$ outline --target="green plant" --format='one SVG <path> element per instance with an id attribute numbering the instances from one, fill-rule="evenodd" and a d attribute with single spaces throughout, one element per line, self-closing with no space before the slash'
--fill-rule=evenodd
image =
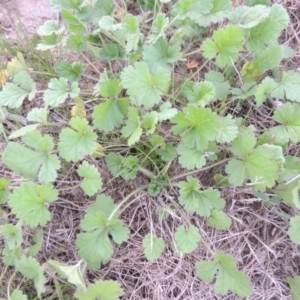
<path id="1" fill-rule="evenodd" d="M 52 0 L 53 7 L 61 12 L 64 27 L 54 20 L 49 20 L 37 30 L 42 39 L 36 49 L 43 51 L 61 47 L 65 41 L 69 51 L 76 51 L 81 61 L 71 62 L 59 61 L 56 66 L 57 73 L 43 92 L 43 106 L 30 110 L 26 119 L 32 123 L 7 134 L 2 127 L 7 144 L 2 156 L 3 163 L 14 172 L 23 176 L 25 181 L 17 185 L 2 177 L 0 183 L 0 202 L 5 207 L 9 207 L 17 220 L 16 224 L 4 222 L 0 228 L 5 244 L 2 254 L 4 265 L 13 267 L 24 276 L 34 281 L 38 297 L 45 291 L 44 268 L 76 286 L 75 297 L 79 299 L 116 299 L 124 293 L 119 283 L 111 280 L 102 280 L 86 285 L 84 274 L 87 268 L 95 270 L 108 263 L 114 252 L 114 243 L 121 244 L 127 240 L 130 232 L 121 219 L 123 210 L 131 203 L 138 192 L 145 190 L 155 197 L 164 189 L 178 189 L 180 198 L 172 204 L 186 209 L 176 211 L 182 219 L 182 225 L 175 229 L 173 251 L 182 255 L 193 252 L 201 242 L 209 251 L 212 261 L 199 261 L 196 266 L 198 277 L 209 284 L 216 275 L 215 293 L 226 294 L 230 291 L 244 297 L 252 293 L 250 278 L 238 269 L 236 259 L 222 251 L 214 252 L 189 218 L 188 213 L 194 213 L 207 220 L 207 225 L 220 230 L 227 230 L 233 221 L 224 213 L 225 201 L 217 188 L 206 188 L 195 176 L 218 168 L 223 175 L 219 174 L 216 181 L 221 186 L 247 187 L 252 194 L 263 198 L 279 196 L 284 202 L 299 210 L 299 160 L 291 147 L 300 142 L 300 108 L 299 103 L 300 73 L 286 69 L 287 62 L 296 54 L 290 47 L 278 43 L 279 36 L 289 24 L 289 17 L 283 5 L 257 1 L 249 1 L 235 9 L 229 0 L 137 1 L 146 11 L 138 16 L 128 13 L 125 1 L 118 4 L 111 1 Z M 49 259 L 42 267 L 35 257 L 38 251 L 24 250 L 22 232 L 27 228 L 41 228 L 51 220 L 51 208 L 63 190 L 55 187 L 55 182 L 63 176 L 70 163 L 76 164 L 80 187 L 87 196 L 96 196 L 95 202 L 86 209 L 76 241 L 81 261 L 73 266 Z M 9 110 L 20 109 L 25 100 L 33 101 L 37 93 L 36 84 L 23 61 L 13 69 L 12 82 L 5 84 L 0 94 L 0 104 Z M 102 158 L 113 177 L 134 180 L 139 172 L 148 178 L 148 183 L 138 187 L 116 204 L 112 198 L 102 192 L 103 182 L 98 170 L 90 161 L 89 157 Z M 157 260 L 169 245 L 153 231 L 146 234 L 143 240 L 144 253 L 148 260 Z M 249 116 L 264 103 L 271 103 L 275 100 L 280 101 L 271 118 L 271 125 L 267 128 L 257 128 Z M 70 99 L 75 107 L 72 118 L 66 122 L 52 122 L 48 111 L 69 107 Z M 299 244 L 300 216 L 291 216 L 289 234 L 294 242 Z M 184 66 L 193 57 L 203 55 L 202 64 L 194 73 Z M 81 78 L 88 78 L 95 82 L 93 90 L 83 90 L 79 85 Z M 178 163 L 181 168 L 189 170 L 175 176 L 169 171 L 171 164 Z M 8 288 L 8 299 L 28 299 L 18 289 L 10 293 Z M 89 57 L 105 63 L 106 69 L 100 72 Z M 182 66 L 185 73 L 180 77 L 174 71 Z M 235 112 L 234 107 L 245 105 L 240 113 Z M 92 107 L 93 113 L 86 113 L 85 106 Z M 289 284 L 296 285 L 296 280 L 286 279 Z M 91 76 L 84 69 L 92 70 L 96 75 Z M 200 82 L 195 80 L 195 73 L 199 74 Z M 222 29 L 215 25 L 224 21 Z M 151 26 L 145 21 L 151 18 Z"/>

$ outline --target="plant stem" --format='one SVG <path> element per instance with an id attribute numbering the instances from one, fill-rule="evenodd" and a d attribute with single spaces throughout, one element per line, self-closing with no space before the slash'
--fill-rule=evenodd
<path id="1" fill-rule="evenodd" d="M 14 271 L 14 273 L 10 276 L 9 281 L 7 285 L 7 294 L 8 300 L 9 300 L 11 299 L 10 294 L 10 287 L 15 275 L 16 275 L 16 271 Z"/>
<path id="2" fill-rule="evenodd" d="M 149 187 L 148 183 L 147 185 L 142 186 L 136 189 L 126 196 L 116 207 L 112 212 L 108 218 L 108 222 L 109 220 L 110 222 L 116 213 L 124 203 L 126 203 L 132 196 L 141 191 Z"/>
<path id="3" fill-rule="evenodd" d="M 139 167 L 139 171 L 143 173 L 145 175 L 150 178 L 153 178 L 154 176 L 154 174 L 150 171 L 149 170 L 142 167 Z"/>
<path id="4" fill-rule="evenodd" d="M 224 163 L 230 160 L 230 158 L 225 158 L 227 159 L 224 159 L 216 163 L 206 167 L 200 169 L 194 170 L 183 174 L 177 175 L 179 176 L 175 176 L 171 178 L 170 177 L 170 181 L 174 181 L 180 178 L 195 174 L 199 172 L 200 172 L 211 169 L 212 168 L 219 165 Z"/>

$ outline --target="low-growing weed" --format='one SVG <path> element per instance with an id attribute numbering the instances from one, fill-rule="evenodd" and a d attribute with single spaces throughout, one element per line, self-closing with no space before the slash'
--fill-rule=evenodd
<path id="1" fill-rule="evenodd" d="M 205 220 L 208 227 L 227 231 L 233 222 L 226 212 L 223 189 L 232 187 L 244 189 L 267 205 L 280 201 L 295 209 L 295 215 L 290 216 L 288 234 L 293 243 L 300 244 L 299 162 L 297 145 L 300 141 L 300 73 L 287 68 L 288 63 L 296 54 L 292 48 L 277 41 L 289 24 L 289 16 L 284 6 L 266 1 L 247 0 L 245 4 L 234 7 L 230 0 L 164 0 L 140 1 L 129 9 L 125 1 L 97 0 L 52 0 L 53 9 L 60 11 L 63 22 L 48 20 L 37 31 L 40 38 L 34 49 L 30 48 L 28 53 L 14 53 L 15 58 L 6 66 L 7 78 L 0 93 L 3 124 L 0 129 L 6 140 L 5 148 L 2 153 L 2 163 L 19 176 L 19 180 L 0 178 L 0 199 L 3 217 L 0 232 L 5 246 L 2 251 L 4 271 L 13 270 L 6 294 L 7 299 L 30 299 L 22 285 L 13 284 L 15 274 L 33 280 L 37 297 L 45 299 L 46 286 L 55 286 L 58 299 L 70 299 L 62 292 L 60 280 L 73 286 L 75 299 L 119 299 L 127 290 L 110 275 L 87 284 L 87 271 L 95 271 L 110 262 L 116 248 L 127 241 L 131 233 L 121 216 L 143 191 L 156 200 L 164 191 L 177 191 L 178 199 L 170 197 L 168 205 L 159 208 L 157 213 L 164 217 L 171 216 L 180 220 L 169 243 L 151 226 L 151 231 L 145 233 L 142 243 L 145 258 L 150 261 L 159 260 L 167 250 L 181 257 L 194 252 L 200 245 L 206 248 L 209 258 L 196 262 L 194 271 L 199 280 L 214 284 L 216 294 L 234 293 L 241 297 L 252 295 L 253 288 L 246 266 L 241 266 L 231 254 L 212 247 L 200 228 L 193 222 L 193 218 Z M 43 228 L 53 221 L 53 209 L 59 201 L 70 201 L 61 197 L 62 193 L 79 187 L 86 197 L 78 204 L 70 202 L 78 210 L 84 211 L 75 242 L 80 260 L 69 263 L 38 255 L 45 244 Z M 117 178 L 128 181 L 129 192 L 125 192 L 122 199 L 113 199 L 113 193 L 107 192 L 110 182 Z M 32 61 L 39 54 L 39 62 L 47 75 L 48 87 L 39 91 Z M 299 299 L 299 276 L 285 278 L 295 299 Z M 15 112 L 27 119 L 16 128 L 8 126 L 5 122 Z M 109 182 L 100 174 L 98 162 L 105 166 L 113 178 Z M 49 57 L 65 48 L 67 54 L 54 60 L 45 60 L 45 53 Z M 43 98 L 39 105 L 32 105 L 37 97 Z M 267 118 L 266 124 L 258 119 Z M 30 239 L 24 239 L 26 231 Z"/>

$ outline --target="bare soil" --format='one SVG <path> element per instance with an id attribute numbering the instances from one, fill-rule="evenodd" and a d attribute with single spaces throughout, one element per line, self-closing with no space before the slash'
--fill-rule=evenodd
<path id="1" fill-rule="evenodd" d="M 203 260 L 211 260 L 210 254 L 202 243 L 192 254 L 182 257 L 175 254 L 171 246 L 175 230 L 182 222 L 179 217 L 171 215 L 166 219 L 162 219 L 157 213 L 157 206 L 172 207 L 171 200 L 178 201 L 178 191 L 174 190 L 163 193 L 157 198 L 153 198 L 142 192 L 136 196 L 136 201 L 123 212 L 122 219 L 131 230 L 130 241 L 116 247 L 112 260 L 98 271 L 88 271 L 87 277 L 90 282 L 100 279 L 115 279 L 119 281 L 126 293 L 122 300 L 239 300 L 243 298 L 230 294 L 223 296 L 214 293 L 214 286 L 200 281 L 195 274 L 195 262 Z M 228 188 L 220 191 L 226 200 L 226 212 L 234 222 L 228 231 L 220 231 L 208 228 L 204 220 L 192 214 L 189 215 L 191 222 L 199 228 L 203 237 L 213 250 L 221 250 L 234 256 L 238 262 L 238 268 L 250 276 L 254 292 L 247 300 L 292 300 L 289 289 L 283 278 L 287 276 L 295 276 L 300 274 L 300 249 L 287 236 L 288 220 L 282 216 L 284 212 L 293 215 L 297 212 L 284 204 L 268 206 L 252 195 L 251 190 Z M 70 206 L 63 201 L 56 202 L 52 210 L 52 222 L 44 228 L 44 246 L 37 259 L 42 263 L 49 259 L 54 259 L 71 264 L 78 262 L 79 258 L 75 243 L 76 235 L 79 231 L 84 209 L 92 202 L 85 197 L 78 188 L 60 196 L 74 204 Z M 7 38 L 14 40 L 20 23 L 31 35 L 45 20 L 58 18 L 57 13 L 51 11 L 50 0 L 0 0 L 0 20 L 3 31 Z M 288 66 L 291 70 L 299 68 L 300 26 L 300 0 L 289 0 L 286 5 L 291 17 L 291 25 L 281 38 L 298 53 Z M 105 193 L 113 197 L 118 202 L 141 184 L 142 176 L 129 183 L 118 179 L 112 179 L 102 160 L 90 162 L 96 165 L 101 173 L 106 189 Z M 163 236 L 168 246 L 161 258 L 155 262 L 148 262 L 143 255 L 142 239 L 150 230 L 158 236 Z M 204 174 L 197 176 L 204 187 L 208 187 L 213 174 Z M 0 164 L 0 177 L 15 179 L 15 175 Z M 177 164 L 171 166 L 173 175 L 182 173 Z M 265 113 L 261 122 L 261 114 L 255 118 L 256 126 L 265 121 Z M 64 181 L 56 183 L 58 188 L 64 187 Z M 49 278 L 49 287 L 53 284 Z M 67 175 L 72 174 L 72 167 Z"/>
<path id="2" fill-rule="evenodd" d="M 37 27 L 41 25 L 44 21 L 48 19 L 57 18 L 58 14 L 51 10 L 50 1 L 48 0 L 0 0 L 0 25 L 3 31 L 7 38 L 14 39 L 16 36 L 17 32 L 21 28 L 18 26 L 22 23 L 27 33 L 31 34 L 35 33 Z"/>

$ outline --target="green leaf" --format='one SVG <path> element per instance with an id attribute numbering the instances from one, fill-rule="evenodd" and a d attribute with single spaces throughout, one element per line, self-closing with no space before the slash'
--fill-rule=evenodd
<path id="1" fill-rule="evenodd" d="M 152 112 L 144 114 L 142 122 L 142 127 L 149 130 L 146 131 L 146 135 L 150 135 L 154 134 L 156 127 L 156 125 L 158 121 L 158 116 L 156 112 L 154 111 L 152 111 Z"/>
<path id="2" fill-rule="evenodd" d="M 158 13 L 152 24 L 151 30 L 151 34 L 147 37 L 147 43 L 152 44 L 156 42 L 159 38 L 161 38 L 165 39 L 166 36 L 165 31 L 169 23 L 169 18 L 163 13 Z"/>
<path id="3" fill-rule="evenodd" d="M 72 13 L 68 10 L 64 9 L 63 8 L 60 12 L 62 18 L 65 24 L 66 24 L 69 26 L 69 30 L 73 33 L 80 35 L 84 35 L 84 34 L 86 30 L 85 25 Z"/>
<path id="4" fill-rule="evenodd" d="M 122 173 L 122 169 L 123 159 L 121 155 L 111 152 L 105 157 L 105 159 L 106 165 L 109 171 L 116 177 L 120 176 Z"/>
<path id="5" fill-rule="evenodd" d="M 158 238 L 151 233 L 149 233 L 144 237 L 143 241 L 144 253 L 146 257 L 149 261 L 153 261 L 158 259 L 161 255 L 163 252 L 165 248 L 165 243 L 163 239 L 162 238 Z"/>
<path id="6" fill-rule="evenodd" d="M 193 1 L 196 4 L 188 11 L 187 16 L 197 23 L 200 26 L 206 27 L 219 22 L 223 22 L 224 18 L 228 17 L 230 12 L 232 8 L 231 0 L 202 0 L 200 1 Z"/>
<path id="7" fill-rule="evenodd" d="M 138 19 L 137 17 L 127 13 L 124 22 L 124 30 L 126 41 L 127 41 L 126 46 L 126 52 L 127 54 L 131 52 L 132 51 L 137 51 L 140 38 L 139 24 Z"/>
<path id="8" fill-rule="evenodd" d="M 82 233 L 77 235 L 76 246 L 79 247 L 79 253 L 80 257 L 87 261 L 90 268 L 97 269 L 100 267 L 101 263 L 106 264 L 110 259 L 113 253 L 113 246 L 108 236 L 109 232 L 110 233 L 115 242 L 119 244 L 127 240 L 129 234 L 129 230 L 123 226 L 123 221 L 116 219 L 118 213 L 116 210 L 111 198 L 104 195 L 97 196 L 97 203 L 87 209 L 86 213 L 81 225 L 82 229 L 88 232 Z"/>
<path id="9" fill-rule="evenodd" d="M 47 109 L 46 112 L 44 108 L 34 108 L 28 113 L 27 118 L 27 120 L 31 122 L 43 123 L 44 122 L 44 118 L 47 118 Z"/>
<path id="10" fill-rule="evenodd" d="M 85 155 L 92 155 L 97 149 L 98 145 L 96 141 L 98 136 L 93 132 L 91 127 L 88 125 L 88 121 L 79 117 L 74 117 L 76 118 L 72 118 L 69 124 L 73 129 L 69 128 L 63 129 L 60 134 L 60 141 L 58 144 L 58 149 L 61 157 L 68 161 L 73 161 L 75 162 L 79 160 L 84 158 Z"/>
<path id="11" fill-rule="evenodd" d="M 116 25 L 115 20 L 112 16 L 106 15 L 107 16 L 103 16 L 99 21 L 98 24 L 100 31 L 103 30 L 111 31 L 115 31 L 122 28 L 122 24 L 117 24 Z M 93 34 L 98 33 L 98 30 L 95 30 Z"/>
<path id="12" fill-rule="evenodd" d="M 113 211 L 114 212 L 115 211 L 115 215 L 115 217 L 119 217 L 119 213 L 118 209 L 116 212 L 115 210 L 116 210 L 117 205 L 115 203 L 114 205 L 114 200 L 109 196 L 104 195 L 106 194 L 101 194 L 97 196 L 96 201 L 95 203 L 91 205 L 86 209 L 86 213 L 93 214 L 98 212 L 102 212 L 107 217 L 109 217 Z"/>
<path id="13" fill-rule="evenodd" d="M 236 262 L 234 258 L 230 255 L 226 254 L 222 251 L 218 251 L 214 256 L 214 262 L 198 262 L 196 265 L 197 272 L 197 276 L 205 282 L 210 283 L 213 279 L 215 273 L 218 269 L 217 279 L 215 285 L 215 289 L 216 293 L 224 295 L 231 291 L 241 297 L 249 296 L 252 292 L 252 290 L 249 277 L 245 274 L 241 272 L 236 269 Z"/>
<path id="14" fill-rule="evenodd" d="M 114 241 L 118 244 L 120 244 L 128 240 L 128 238 L 130 231 L 128 228 L 124 227 L 123 222 L 122 220 L 113 220 L 111 221 L 110 221 L 108 226 L 109 228 L 110 233 Z"/>
<path id="15" fill-rule="evenodd" d="M 232 221 L 230 217 L 229 217 L 222 211 L 216 210 L 212 210 L 211 212 L 211 216 L 208 218 L 207 223 L 210 226 L 216 228 L 220 230 L 224 230 L 228 229 L 231 225 Z"/>
<path id="16" fill-rule="evenodd" d="M 246 0 L 245 3 L 247 6 L 251 6 L 251 7 L 256 5 L 260 5 L 271 6 L 271 4 L 269 0 Z"/>
<path id="17" fill-rule="evenodd" d="M 281 4 L 279 4 L 275 3 L 271 8 L 271 12 L 270 17 L 272 17 L 277 23 L 280 29 L 282 30 L 287 28 L 290 22 L 289 15 L 286 8 Z"/>
<path id="18" fill-rule="evenodd" d="M 79 34 L 73 34 L 69 36 L 67 40 L 67 46 L 70 50 L 78 52 L 81 52 L 86 49 L 87 45 L 86 44 L 86 40 L 84 36 L 85 35 Z"/>
<path id="19" fill-rule="evenodd" d="M 158 121 L 164 121 L 169 120 L 175 116 L 177 114 L 178 110 L 175 108 L 173 108 L 171 103 L 169 102 L 164 102 L 159 108 L 159 112 L 157 112 L 158 117 Z"/>
<path id="20" fill-rule="evenodd" d="M 60 46 L 62 42 L 62 35 L 58 35 L 53 33 L 54 34 L 52 34 L 48 36 L 41 36 L 42 40 L 42 43 L 38 43 L 36 47 L 36 50 L 44 51 L 49 50 L 56 47 Z"/>
<path id="21" fill-rule="evenodd" d="M 10 296 L 10 300 L 26 300 L 28 299 L 26 295 L 25 295 L 20 291 L 18 290 L 14 290 L 12 294 Z"/>
<path id="22" fill-rule="evenodd" d="M 47 222 L 51 220 L 51 215 L 47 207 L 48 203 L 55 202 L 58 198 L 58 191 L 50 184 L 43 184 L 39 185 L 32 182 L 25 182 L 18 187 L 14 189 L 13 193 L 9 197 L 9 201 L 8 203 L 11 208 L 13 213 L 16 214 L 17 218 L 21 219 L 27 224 L 31 227 L 36 227 L 39 225 L 43 226 L 47 224 Z"/>
<path id="23" fill-rule="evenodd" d="M 7 106 L 11 108 L 19 108 L 27 97 L 30 102 L 35 96 L 36 92 L 36 85 L 28 74 L 24 72 L 19 72 L 14 76 L 13 81 L 6 84 L 0 92 L 0 105 Z"/>
<path id="24" fill-rule="evenodd" d="M 64 32 L 64 27 L 60 27 L 59 25 L 59 21 L 57 20 L 47 20 L 46 22 L 37 29 L 37 33 L 41 36 L 48 36 L 54 34 L 58 35 Z"/>
<path id="25" fill-rule="evenodd" d="M 185 229 L 184 226 L 179 226 L 176 230 L 174 237 L 175 237 L 176 245 L 180 251 L 181 251 L 185 254 L 187 254 L 193 252 L 197 247 L 201 239 L 201 236 L 199 232 L 198 228 L 193 225 L 192 225 L 187 229 Z"/>
<path id="26" fill-rule="evenodd" d="M 157 69 L 154 75 L 150 73 L 149 68 L 145 62 L 138 62 L 131 66 L 125 68 L 121 75 L 122 83 L 123 87 L 127 89 L 127 92 L 130 96 L 131 103 L 134 105 L 143 105 L 147 108 L 152 108 L 154 105 L 159 103 L 164 92 L 168 89 L 170 81 L 170 73 L 166 69 L 162 68 Z"/>
<path id="27" fill-rule="evenodd" d="M 80 260 L 76 265 L 70 265 L 56 261 L 52 260 L 48 260 L 47 262 L 47 266 L 51 269 L 57 272 L 58 274 L 61 278 L 65 278 L 67 279 L 69 283 L 74 284 L 79 290 L 84 291 L 86 290 L 86 287 L 84 279 L 84 273 L 86 266 L 84 262 Z"/>
<path id="28" fill-rule="evenodd" d="M 168 42 L 161 38 L 154 44 L 152 45 L 145 45 L 144 47 L 143 54 L 143 58 L 144 60 L 148 65 L 152 73 L 156 72 L 160 67 L 164 68 L 170 71 L 171 71 L 171 67 L 170 64 L 172 64 L 176 62 L 181 56 L 180 50 L 180 46 L 176 44 L 172 45 L 168 43 Z"/>
<path id="29" fill-rule="evenodd" d="M 170 161 L 174 160 L 177 154 L 176 152 L 176 148 L 170 143 L 165 143 L 167 144 L 163 144 L 157 151 L 159 155 L 160 155 L 162 160 L 166 162 L 170 162 Z"/>
<path id="30" fill-rule="evenodd" d="M 272 92 L 275 88 L 276 87 L 276 83 L 273 78 L 267 77 L 258 85 L 255 95 L 255 100 L 257 104 L 257 106 L 261 106 L 268 98 L 271 98 L 272 94 Z"/>
<path id="31" fill-rule="evenodd" d="M 192 177 L 188 176 L 187 178 L 187 182 L 179 182 L 178 186 L 179 186 L 180 190 L 179 203 L 184 206 L 187 211 L 193 212 L 197 212 L 201 216 L 210 216 L 213 209 L 223 209 L 225 206 L 225 200 L 220 197 L 219 191 L 211 188 L 207 189 L 203 191 L 200 191 L 200 185 L 198 180 Z"/>
<path id="32" fill-rule="evenodd" d="M 218 99 L 219 100 L 226 100 L 228 96 L 229 93 L 230 85 L 225 79 L 222 73 L 217 72 L 213 71 L 209 71 L 209 72 L 205 74 L 205 80 L 209 82 L 213 83 L 213 84 L 215 88 L 215 95 L 216 95 L 214 100 Z"/>
<path id="33" fill-rule="evenodd" d="M 52 78 L 49 83 L 48 88 L 45 92 L 44 95 L 44 101 L 45 103 L 54 107 L 57 106 L 62 103 L 69 97 L 73 98 L 78 95 L 80 90 L 77 82 L 72 83 L 71 85 L 71 89 L 69 90 L 68 86 L 68 82 L 66 78 Z"/>
<path id="34" fill-rule="evenodd" d="M 30 279 L 34 280 L 34 284 L 37 291 L 39 298 L 41 295 L 41 293 L 45 292 L 45 289 L 44 284 L 46 283 L 46 279 L 43 273 L 43 269 L 40 265 L 35 258 L 31 257 L 25 258 L 27 257 L 22 257 L 21 260 L 17 261 L 16 265 L 16 269 L 20 272 L 26 277 Z"/>
<path id="35" fill-rule="evenodd" d="M 219 119 L 219 126 L 217 127 L 218 133 L 218 134 L 215 139 L 216 139 L 216 142 L 221 143 L 229 143 L 231 142 L 237 137 L 238 133 L 238 127 L 235 120 L 234 120 L 230 114 L 228 114 L 228 115 Z"/>
<path id="36" fill-rule="evenodd" d="M 86 215 L 82 225 L 85 230 L 89 229 L 89 232 L 82 233 L 77 236 L 76 244 L 79 249 L 79 253 L 80 257 L 86 260 L 90 268 L 95 269 L 99 268 L 101 263 L 106 264 L 110 259 L 113 253 L 113 247 L 108 237 L 108 232 L 109 230 L 114 240 L 119 244 L 128 239 L 129 230 L 123 226 L 123 222 L 120 220 L 114 220 L 110 221 L 106 218 L 102 212 L 90 214 Z M 90 254 L 95 253 L 92 255 Z"/>
<path id="37" fill-rule="evenodd" d="M 15 131 L 11 134 L 9 135 L 8 139 L 13 139 L 24 136 L 25 135 L 28 133 L 33 131 L 38 128 L 39 124 L 32 124 L 22 127 L 19 129 Z"/>
<path id="38" fill-rule="evenodd" d="M 36 231 L 33 236 L 32 238 L 35 244 L 29 247 L 29 253 L 32 257 L 33 256 L 37 255 L 40 250 L 42 246 L 43 240 L 43 230 L 41 229 L 37 231 Z"/>
<path id="39" fill-rule="evenodd" d="M 269 17 L 263 22 L 259 24 L 255 27 L 250 29 L 249 34 L 248 32 L 249 38 L 249 40 L 246 45 L 249 51 L 252 51 L 256 53 L 260 53 L 267 46 L 276 44 L 277 39 L 280 34 L 281 31 L 277 23 L 274 19 Z"/>
<path id="40" fill-rule="evenodd" d="M 237 60 L 239 51 L 241 51 L 243 47 L 243 41 L 244 37 L 242 29 L 235 25 L 229 25 L 224 28 L 219 29 L 214 31 L 213 38 L 205 40 L 202 45 L 201 49 L 205 58 L 210 59 L 216 58 L 216 64 L 220 67 L 231 66 L 233 61 L 234 62 Z"/>
<path id="41" fill-rule="evenodd" d="M 289 285 L 291 290 L 291 294 L 293 298 L 293 300 L 300 300 L 300 276 L 297 276 L 291 277 L 290 276 L 285 278 L 285 283 L 286 281 Z"/>
<path id="42" fill-rule="evenodd" d="M 126 180 L 130 180 L 135 178 L 136 177 L 136 173 L 139 169 L 140 168 L 138 158 L 135 156 L 131 156 L 123 157 L 120 155 L 110 152 L 105 158 L 107 167 L 110 172 L 116 177 L 121 176 Z"/>
<path id="43" fill-rule="evenodd" d="M 275 141 L 279 143 L 285 143 L 290 140 L 294 143 L 300 142 L 300 105 L 290 103 L 286 103 L 276 109 L 274 113 L 273 119 L 282 125 L 275 126 L 270 129 L 270 133 L 275 136 Z"/>
<path id="44" fill-rule="evenodd" d="M 16 224 L 18 225 L 6 224 L 0 227 L 0 233 L 4 238 L 6 244 L 9 249 L 14 249 L 18 247 L 22 244 L 23 240 L 22 235 L 22 224 L 20 223 Z"/>
<path id="45" fill-rule="evenodd" d="M 51 4 L 53 8 L 53 9 L 58 10 L 65 9 L 69 9 L 80 10 L 80 9 L 83 4 L 84 0 L 51 0 Z"/>
<path id="46" fill-rule="evenodd" d="M 98 129 L 108 133 L 119 127 L 123 124 L 124 117 L 126 113 L 129 102 L 128 98 L 117 99 L 119 100 L 110 99 L 94 108 L 93 116 L 94 120 L 94 124 Z"/>
<path id="47" fill-rule="evenodd" d="M 133 107 L 128 107 L 128 118 L 125 122 L 126 125 L 122 128 L 122 136 L 128 139 L 127 144 L 128 142 L 128 146 L 134 145 L 137 141 L 138 142 L 142 134 L 141 122 L 138 113 L 137 109 Z"/>
<path id="48" fill-rule="evenodd" d="M 279 175 L 279 181 L 281 182 L 285 181 L 289 181 L 294 178 L 300 174 L 300 163 L 298 158 L 294 156 L 285 156 L 285 160 L 284 167 L 283 166 L 284 171 L 280 174 Z"/>
<path id="49" fill-rule="evenodd" d="M 281 184 L 276 187 L 273 191 L 277 196 L 284 200 L 284 202 L 297 208 L 300 209 L 299 194 L 300 181 L 298 180 L 296 180 L 288 184 Z"/>
<path id="50" fill-rule="evenodd" d="M 266 70 L 271 70 L 277 66 L 283 58 L 283 46 L 279 45 L 275 45 L 267 48 L 263 51 L 258 54 L 256 59 L 254 62 L 254 68 L 259 70 L 262 75 Z"/>
<path id="51" fill-rule="evenodd" d="M 270 188 L 274 186 L 275 182 L 278 178 L 279 170 L 274 154 L 271 149 L 263 145 L 264 146 L 259 146 L 249 154 L 243 158 L 243 161 L 232 159 L 234 160 L 230 160 L 226 167 L 226 173 L 230 175 L 229 178 L 229 182 L 237 186 L 241 185 L 245 179 L 249 179 L 255 190 L 261 191 L 265 191 L 266 187 Z"/>
<path id="52" fill-rule="evenodd" d="M 11 181 L 7 179 L 3 178 L 0 178 L 0 204 L 2 204 L 6 203 L 6 202 L 8 198 L 9 193 L 7 189 L 6 189 L 11 183 Z"/>
<path id="53" fill-rule="evenodd" d="M 99 269 L 102 263 L 104 264 L 108 263 L 113 253 L 113 247 L 108 237 L 107 230 L 97 229 L 99 230 L 77 234 L 76 245 L 79 249 L 79 256 L 83 259 L 88 263 L 89 268 L 96 270 Z"/>
<path id="54" fill-rule="evenodd" d="M 158 175 L 151 178 L 151 182 L 148 187 L 148 191 L 151 196 L 155 197 L 159 195 L 163 187 L 165 187 L 168 182 L 168 178 L 166 175 L 162 174 L 160 175 Z"/>
<path id="55" fill-rule="evenodd" d="M 195 147 L 191 148 L 187 148 L 184 144 L 185 143 L 181 143 L 177 149 L 177 151 L 179 155 L 179 162 L 183 168 L 185 168 L 189 170 L 197 168 L 198 170 L 206 164 L 206 159 L 203 150 L 199 150 Z"/>
<path id="56" fill-rule="evenodd" d="M 229 182 L 227 177 L 222 175 L 223 174 L 216 174 L 214 177 L 214 179 L 216 183 L 217 186 L 220 187 L 227 187 L 229 186 Z"/>
<path id="57" fill-rule="evenodd" d="M 291 218 L 290 221 L 290 226 L 288 230 L 288 233 L 290 237 L 293 242 L 300 245 L 300 215 L 298 215 L 296 216 Z"/>
<path id="58" fill-rule="evenodd" d="M 172 14 L 173 16 L 177 16 L 180 20 L 184 20 L 185 18 L 189 17 L 189 13 L 193 12 L 191 11 L 195 11 L 198 13 L 203 13 L 208 14 L 213 7 L 213 3 L 209 0 L 207 1 L 187 0 L 179 0 L 172 8 Z"/>
<path id="59" fill-rule="evenodd" d="M 217 135 L 217 128 L 219 124 L 218 116 L 209 109 L 205 108 L 198 108 L 194 106 L 189 106 L 182 111 L 184 112 L 180 112 L 173 118 L 172 118 L 171 122 L 177 124 L 172 127 L 172 131 L 176 134 L 183 134 L 182 140 L 185 145 L 185 147 L 190 148 L 196 147 L 199 150 L 204 150 L 208 146 L 208 142 L 214 140 Z"/>
<path id="60" fill-rule="evenodd" d="M 100 52 L 101 58 L 104 59 L 111 61 L 111 60 L 124 59 L 126 55 L 125 54 L 124 48 L 120 45 L 115 43 L 110 43 L 106 45 L 100 50 Z"/>
<path id="61" fill-rule="evenodd" d="M 115 98 L 119 95 L 122 90 L 122 86 L 120 85 L 121 81 L 120 79 L 107 79 L 101 86 L 100 91 L 100 95 L 104 97 L 111 98 Z"/>
<path id="62" fill-rule="evenodd" d="M 100 280 L 93 284 L 89 284 L 85 293 L 80 291 L 75 293 L 75 297 L 79 299 L 80 300 L 94 300 L 99 298 L 102 300 L 118 300 L 119 298 L 120 297 L 124 295 L 124 292 L 119 283 L 115 281 L 110 280 L 104 281 Z"/>
<path id="63" fill-rule="evenodd" d="M 189 82 L 185 85 L 183 89 L 183 93 L 187 99 L 188 99 L 191 104 L 196 104 L 202 107 L 204 107 L 211 101 L 215 99 L 215 89 L 214 85 L 210 82 L 202 81 L 204 82 Z"/>
<path id="64" fill-rule="evenodd" d="M 299 98 L 300 88 L 300 73 L 289 70 L 291 71 L 283 72 L 283 73 L 281 82 L 277 84 L 277 86 L 273 89 L 272 96 L 278 99 L 282 99 L 285 98 L 291 101 L 293 101 L 300 102 Z"/>
<path id="65" fill-rule="evenodd" d="M 80 186 L 83 190 L 88 196 L 92 196 L 98 192 L 102 187 L 102 180 L 100 175 L 96 167 L 92 165 L 89 165 L 85 160 L 79 167 L 77 171 L 78 175 L 82 177 L 84 177 L 84 179 L 80 185 Z"/>
<path id="66" fill-rule="evenodd" d="M 232 23 L 236 24 L 240 27 L 244 29 L 248 29 L 252 28 L 256 26 L 263 21 L 270 15 L 271 9 L 268 7 L 264 5 L 256 5 L 252 7 L 244 6 L 240 6 L 231 14 L 230 19 Z"/>
<path id="67" fill-rule="evenodd" d="M 2 257 L 3 261 L 6 266 L 14 266 L 15 268 L 16 263 L 23 253 L 23 251 L 22 247 L 18 247 L 13 249 L 10 249 L 6 247 L 2 250 Z"/>
<path id="68" fill-rule="evenodd" d="M 83 73 L 83 67 L 81 63 L 77 62 L 71 63 L 63 61 L 59 61 L 56 65 L 56 68 L 59 76 L 67 79 L 71 82 L 75 82 L 80 80 Z"/>
<path id="69" fill-rule="evenodd" d="M 36 179 L 37 173 L 40 181 L 47 183 L 52 182 L 56 179 L 57 175 L 57 171 L 60 167 L 60 162 L 55 154 L 50 154 L 54 147 L 53 138 L 49 135 L 43 135 L 38 131 L 32 131 L 27 134 L 23 139 L 24 143 L 30 148 L 25 147 L 17 143 L 9 143 L 4 152 L 3 159 L 4 164 L 6 165 L 15 172 L 20 174 L 27 178 L 32 179 Z"/>

